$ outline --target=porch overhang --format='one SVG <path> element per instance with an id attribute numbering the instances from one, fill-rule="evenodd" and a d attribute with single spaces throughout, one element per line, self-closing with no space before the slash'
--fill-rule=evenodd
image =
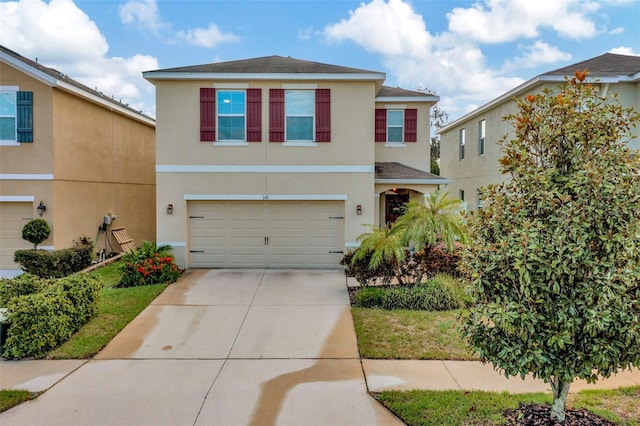
<path id="1" fill-rule="evenodd" d="M 379 184 L 406 185 L 446 185 L 452 183 L 452 180 L 396 162 L 375 162 L 375 172 L 374 183 Z"/>

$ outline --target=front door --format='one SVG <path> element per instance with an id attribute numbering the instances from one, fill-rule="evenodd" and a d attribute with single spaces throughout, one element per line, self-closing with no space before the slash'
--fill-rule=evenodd
<path id="1" fill-rule="evenodd" d="M 409 201 L 409 194 L 386 194 L 385 223 L 390 224 L 396 221 L 398 217 L 404 213 L 405 208 L 404 204 Z"/>

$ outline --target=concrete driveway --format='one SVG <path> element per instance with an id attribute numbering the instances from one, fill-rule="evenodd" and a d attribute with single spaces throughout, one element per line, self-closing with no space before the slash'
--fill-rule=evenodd
<path id="1" fill-rule="evenodd" d="M 344 274 L 339 271 L 248 270 L 196 270 L 188 273 L 166 290 L 131 323 L 99 354 L 35 400 L 23 404 L 0 415 L 1 425 L 332 425 L 398 425 L 402 423 L 368 396 L 351 316 Z"/>

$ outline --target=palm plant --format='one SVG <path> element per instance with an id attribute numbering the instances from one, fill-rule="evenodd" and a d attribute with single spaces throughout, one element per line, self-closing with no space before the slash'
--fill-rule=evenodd
<path id="1" fill-rule="evenodd" d="M 448 192 L 439 190 L 429 194 L 425 201 L 425 205 L 421 205 L 415 201 L 411 201 L 406 204 L 406 212 L 393 224 L 393 232 L 401 235 L 403 246 L 414 244 L 417 251 L 423 250 L 428 247 L 436 245 L 442 241 L 448 250 L 453 250 L 457 241 L 464 244 L 468 241 L 468 234 L 465 227 L 463 216 L 460 212 L 462 204 L 459 200 L 448 198 Z"/>
<path id="2" fill-rule="evenodd" d="M 367 225 L 372 231 L 360 235 L 357 240 L 360 244 L 352 259 L 352 264 L 364 259 L 370 254 L 369 269 L 374 270 L 382 267 L 386 264 L 390 264 L 394 271 L 396 276 L 401 276 L 400 271 L 400 264 L 405 260 L 406 253 L 402 235 L 397 232 L 394 226 L 389 226 L 381 227 L 374 225 Z"/>

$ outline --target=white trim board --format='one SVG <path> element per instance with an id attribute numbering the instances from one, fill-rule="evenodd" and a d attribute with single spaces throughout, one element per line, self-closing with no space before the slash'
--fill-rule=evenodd
<path id="1" fill-rule="evenodd" d="M 0 195 L 0 202 L 35 202 L 35 196 L 6 196 Z"/>
<path id="2" fill-rule="evenodd" d="M 53 180 L 54 178 L 53 174 L 0 174 L 0 180 Z"/>
<path id="3" fill-rule="evenodd" d="M 374 173 L 374 165 L 156 165 L 156 172 L 159 173 Z"/>
<path id="4" fill-rule="evenodd" d="M 184 200 L 189 201 L 343 201 L 348 199 L 347 194 L 184 194 Z"/>

